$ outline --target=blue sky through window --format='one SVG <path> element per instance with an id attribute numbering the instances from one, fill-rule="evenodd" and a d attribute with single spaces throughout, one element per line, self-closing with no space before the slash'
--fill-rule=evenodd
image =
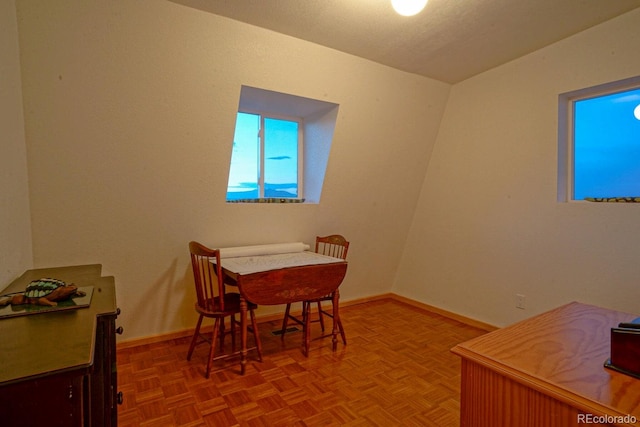
<path id="1" fill-rule="evenodd" d="M 235 200 L 245 198 L 258 198 L 259 159 L 259 140 L 260 116 L 255 114 L 239 113 L 237 115 L 229 177 L 227 195 L 227 200 Z"/>
<path id="2" fill-rule="evenodd" d="M 237 116 L 227 193 L 227 200 L 250 199 L 260 198 L 260 174 L 264 173 L 264 187 L 263 197 L 288 198 L 298 197 L 298 122 L 266 117 L 264 121 L 264 171 L 261 171 L 260 134 L 260 115 L 240 112 Z"/>
<path id="3" fill-rule="evenodd" d="M 603 96 L 576 101 L 574 113 L 574 200 L 582 200 L 586 197 L 609 197 L 640 196 L 640 88 Z"/>
<path id="4" fill-rule="evenodd" d="M 297 197 L 298 193 L 298 123 L 285 120 L 265 118 L 265 197 L 274 197 L 284 198 Z"/>

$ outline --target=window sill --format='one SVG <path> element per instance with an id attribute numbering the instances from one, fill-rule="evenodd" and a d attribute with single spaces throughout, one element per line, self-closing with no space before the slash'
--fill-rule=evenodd
<path id="1" fill-rule="evenodd" d="M 617 203 L 640 203 L 640 197 L 605 197 L 601 198 L 591 197 L 587 197 L 583 200 L 593 202 Z"/>
<path id="2" fill-rule="evenodd" d="M 305 198 L 300 199 L 290 198 L 261 198 L 259 199 L 244 199 L 226 200 L 227 203 L 279 203 L 283 204 L 298 203 L 305 203 Z"/>

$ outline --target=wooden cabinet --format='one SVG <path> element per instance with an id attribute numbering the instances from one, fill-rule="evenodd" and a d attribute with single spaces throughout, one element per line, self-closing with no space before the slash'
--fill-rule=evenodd
<path id="1" fill-rule="evenodd" d="M 56 278 L 81 287 L 92 287 L 92 298 L 88 307 L 18 316 L 0 319 L 0 424 L 4 426 L 116 426 L 118 400 L 115 337 L 117 331 L 115 323 L 118 313 L 115 296 L 114 277 L 101 277 L 101 265 L 78 266 L 29 270 L 5 289 L 0 294 L 22 291 L 30 281 L 46 277 Z"/>
<path id="2" fill-rule="evenodd" d="M 604 364 L 610 354 L 610 328 L 631 320 L 636 316 L 580 303 L 571 303 L 514 325 L 492 332 L 456 346 L 452 351 L 462 357 L 461 412 L 461 426 L 499 426 L 540 427 L 595 425 L 627 425 L 640 426 L 640 380 L 606 368 Z"/>

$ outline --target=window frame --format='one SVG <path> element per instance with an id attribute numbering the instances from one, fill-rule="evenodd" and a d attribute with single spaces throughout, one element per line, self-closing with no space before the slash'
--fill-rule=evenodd
<path id="1" fill-rule="evenodd" d="M 304 201 L 304 118 L 270 112 L 262 110 L 243 108 L 236 111 L 236 123 L 238 114 L 242 113 L 255 115 L 259 116 L 259 125 L 258 138 L 259 142 L 258 153 L 259 158 L 257 183 L 258 185 L 258 198 L 253 198 L 241 199 L 245 202 L 266 200 L 271 198 L 265 196 L 265 148 L 266 142 L 264 134 L 265 124 L 265 119 L 273 119 L 294 122 L 298 124 L 297 137 L 297 197 L 281 197 L 275 198 L 291 201 Z M 235 200 L 227 198 L 226 202 L 235 202 Z M 228 194 L 228 183 L 227 185 L 227 196 Z"/>
<path id="2" fill-rule="evenodd" d="M 607 83 L 560 94 L 558 98 L 558 175 L 557 202 L 565 202 L 588 203 L 586 199 L 575 199 L 575 106 L 577 102 L 616 94 L 623 92 L 640 89 L 640 76 Z"/>

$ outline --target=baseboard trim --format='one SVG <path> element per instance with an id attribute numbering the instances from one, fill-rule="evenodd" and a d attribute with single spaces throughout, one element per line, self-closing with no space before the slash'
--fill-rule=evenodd
<path id="1" fill-rule="evenodd" d="M 491 331 L 498 329 L 498 327 L 482 322 L 445 310 L 401 296 L 391 293 L 377 295 L 346 301 L 341 301 L 339 306 L 344 307 L 379 301 L 392 300 L 396 302 L 408 305 L 425 312 L 439 315 L 482 330 Z M 174 332 L 122 341 L 117 342 L 117 349 L 120 350 L 143 345 L 147 345 L 169 340 L 190 337 L 194 334 L 194 328 L 190 328 Z M 284 312 L 260 316 L 256 319 L 258 323 L 263 323 L 281 320 Z M 300 316 L 300 311 L 291 313 Z M 203 327 L 203 332 L 208 329 Z M 211 330 L 211 325 L 207 328 Z"/>
<path id="2" fill-rule="evenodd" d="M 498 327 L 464 316 L 433 306 L 426 304 L 404 297 L 394 294 L 389 294 L 388 298 L 392 299 L 392 300 L 406 304 L 424 311 L 440 315 L 447 318 L 458 321 L 458 322 L 490 332 L 498 329 Z"/>
<path id="3" fill-rule="evenodd" d="M 160 342 L 192 336 L 194 332 L 194 328 L 191 328 L 169 333 L 150 336 L 139 338 L 135 338 L 130 340 L 120 341 L 117 342 L 116 345 L 117 350 L 121 350 L 129 348 L 152 344 Z M 206 331 L 205 327 L 201 328 Z"/>

